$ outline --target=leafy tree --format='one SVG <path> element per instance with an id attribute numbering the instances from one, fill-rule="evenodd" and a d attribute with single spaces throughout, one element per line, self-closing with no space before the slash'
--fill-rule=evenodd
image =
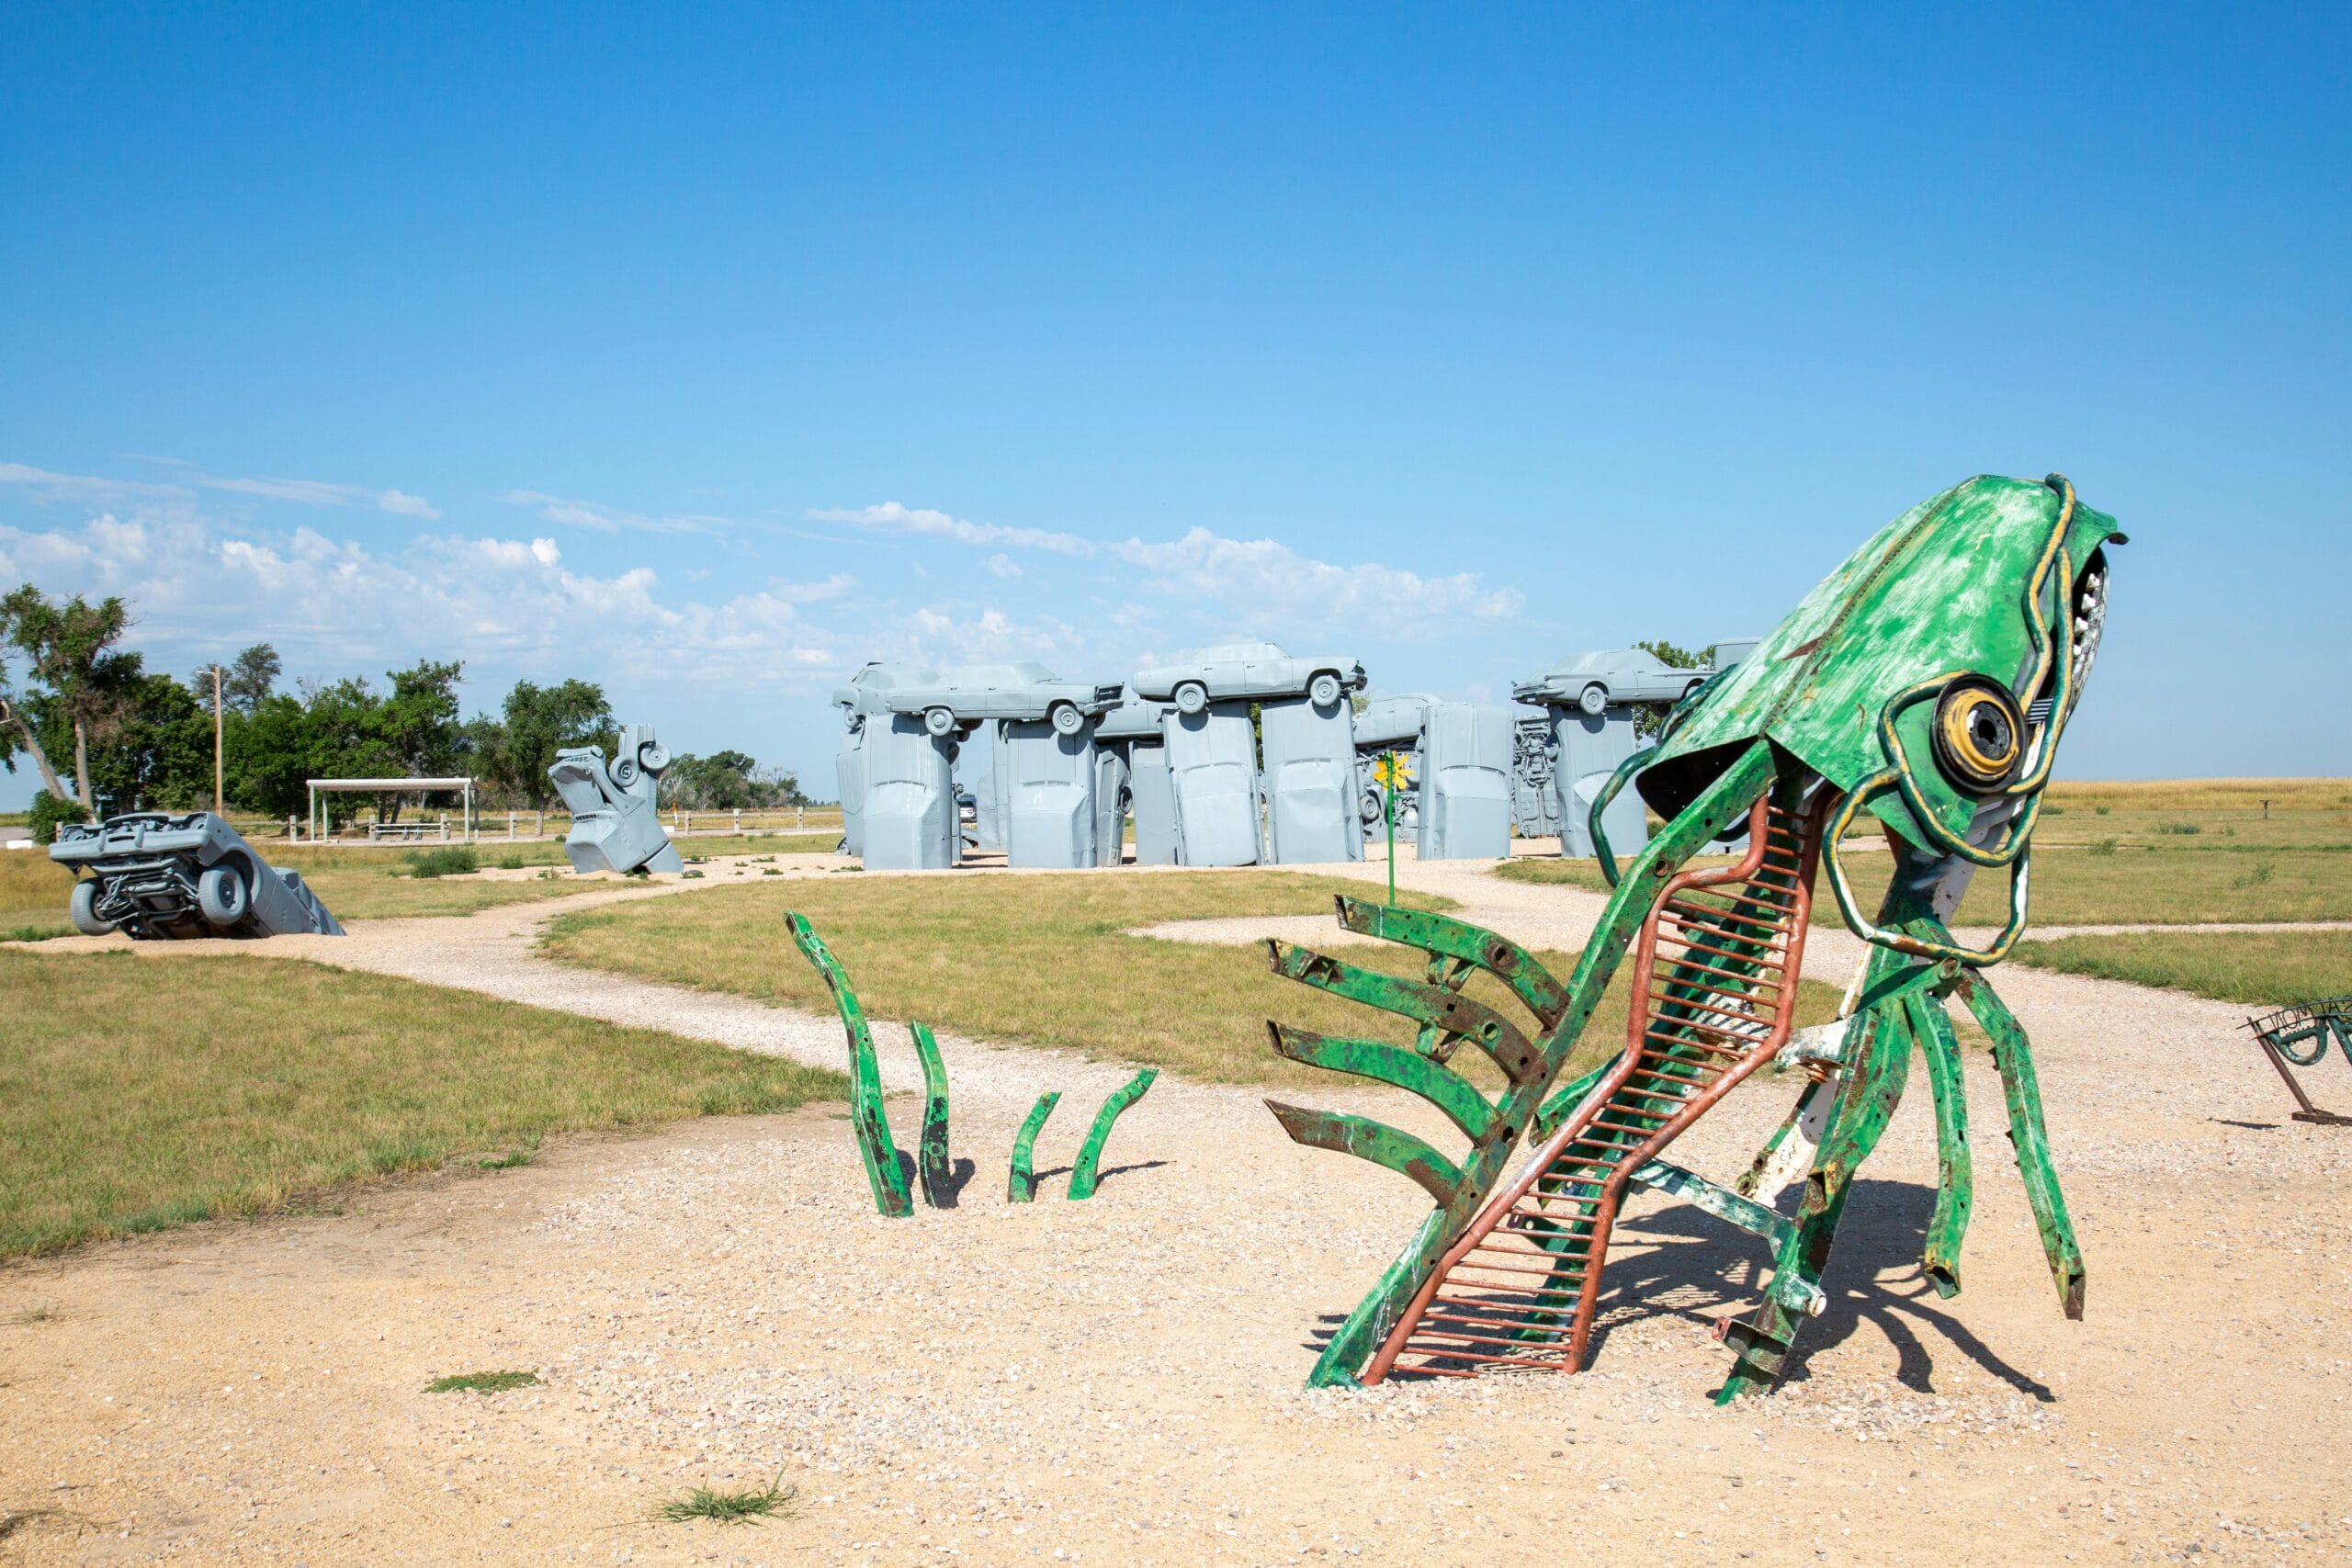
<path id="1" fill-rule="evenodd" d="M 85 812 L 96 812 L 88 754 L 91 742 L 111 737 L 137 699 L 137 685 L 143 674 L 141 656 L 114 649 L 131 623 L 121 599 L 111 596 L 92 606 L 77 595 L 58 605 L 28 582 L 0 600 L 0 619 L 6 622 L 9 642 L 27 658 L 30 677 L 45 685 L 47 697 L 71 735 L 75 761 L 76 798 Z"/>
<path id="2" fill-rule="evenodd" d="M 133 810 L 193 810 L 210 805 L 212 728 L 209 684 L 202 697 L 169 675 L 140 673 L 126 688 L 112 733 L 90 750 L 87 765 L 90 787 L 100 817 Z"/>
<path id="3" fill-rule="evenodd" d="M 46 846 L 54 842 L 58 826 L 85 821 L 85 813 L 71 799 L 55 795 L 46 789 L 39 789 L 32 796 L 28 819 L 31 840 L 37 845 Z"/>
<path id="4" fill-rule="evenodd" d="M 761 808 L 808 804 L 795 774 L 783 769 L 762 768 L 752 757 L 739 750 L 727 750 L 702 758 L 689 753 L 675 758 L 662 782 L 664 802 L 692 810 L 727 810 Z"/>
<path id="5" fill-rule="evenodd" d="M 69 798 L 39 739 L 34 715 L 12 689 L 6 657 L 0 657 L 0 766 L 14 773 L 16 769 L 15 753 L 21 750 L 31 757 L 46 785 L 41 795 L 60 802 Z M 6 653 L 8 621 L 5 607 L 0 607 L 0 653 Z"/>
<path id="6" fill-rule="evenodd" d="M 250 712 L 267 701 L 284 669 L 277 661 L 277 649 L 264 642 L 257 642 L 228 662 L 228 668 L 221 669 L 221 705 L 239 712 Z"/>
<path id="7" fill-rule="evenodd" d="M 560 749 L 592 746 L 609 751 L 617 741 L 617 733 L 610 705 L 600 685 L 578 680 L 568 680 L 544 688 L 527 681 L 519 681 L 504 698 L 502 720 L 476 719 L 473 736 L 487 776 L 506 796 L 523 799 L 534 810 L 544 810 L 555 793 L 547 773 Z"/>
<path id="8" fill-rule="evenodd" d="M 1669 668 L 1683 669 L 1705 668 L 1713 664 L 1716 649 L 1713 644 L 1694 652 L 1665 639 L 1636 641 L 1633 646 L 1649 652 Z M 1636 735 L 1646 737 L 1657 733 L 1663 726 L 1667 709 L 1645 706 L 1635 714 Z"/>

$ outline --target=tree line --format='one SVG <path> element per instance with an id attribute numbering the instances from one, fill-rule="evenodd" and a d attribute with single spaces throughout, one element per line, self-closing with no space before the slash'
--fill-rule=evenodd
<path id="1" fill-rule="evenodd" d="M 213 797 L 215 682 L 218 679 L 224 795 L 233 808 L 277 817 L 304 812 L 310 777 L 473 776 L 485 807 L 544 810 L 557 800 L 547 772 L 560 749 L 589 745 L 610 752 L 618 731 L 601 685 L 574 679 L 546 685 L 518 681 L 496 711 L 463 717 L 458 693 L 463 662 L 427 660 L 387 672 L 382 686 L 363 676 L 281 686 L 282 660 L 269 643 L 254 644 L 217 669 L 209 665 L 182 680 L 147 668 L 143 655 L 121 646 L 134 620 L 120 598 L 54 600 L 26 583 L 0 599 L 0 767 L 31 766 L 42 780 L 34 802 L 35 838 L 47 840 L 56 822 L 95 819 L 128 811 L 208 809 Z M 794 775 L 733 750 L 678 757 L 662 781 L 662 804 L 717 810 L 807 804 Z M 379 819 L 396 820 L 401 796 L 378 797 Z M 452 795 L 413 797 L 424 805 L 454 805 Z"/>

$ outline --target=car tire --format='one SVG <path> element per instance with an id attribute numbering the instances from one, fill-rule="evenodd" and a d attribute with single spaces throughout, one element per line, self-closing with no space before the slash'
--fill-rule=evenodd
<path id="1" fill-rule="evenodd" d="M 1317 673 L 1310 682 L 1307 692 L 1311 704 L 1319 708 L 1329 708 L 1337 705 L 1340 699 L 1343 689 L 1336 673 L 1326 671 Z"/>
<path id="2" fill-rule="evenodd" d="M 1066 737 L 1078 735 L 1084 727 L 1085 716 L 1071 703 L 1056 704 L 1049 712 L 1048 718 L 1052 728 L 1056 732 Z"/>
<path id="3" fill-rule="evenodd" d="M 250 910 L 250 897 L 246 881 L 235 866 L 224 863 L 207 868 L 198 878 L 198 905 L 206 923 L 218 931 L 228 931 L 243 921 Z"/>
<path id="4" fill-rule="evenodd" d="M 1609 697 L 1606 687 L 1598 682 L 1587 685 L 1579 694 L 1577 705 L 1583 712 L 1594 716 L 1600 716 L 1608 706 Z"/>
<path id="5" fill-rule="evenodd" d="M 927 732 L 936 738 L 945 738 L 951 735 L 956 727 L 955 715 L 950 708 L 944 706 L 934 706 L 924 710 L 923 724 Z"/>
<path id="6" fill-rule="evenodd" d="M 666 749 L 657 743 L 641 747 L 638 754 L 639 765 L 647 772 L 656 773 L 665 771 L 669 767 L 670 758 Z"/>
<path id="7" fill-rule="evenodd" d="M 629 756 L 616 760 L 610 770 L 612 778 L 616 785 L 626 791 L 635 783 L 639 771 L 637 760 Z"/>
<path id="8" fill-rule="evenodd" d="M 1204 686 L 1197 682 L 1186 682 L 1174 688 L 1173 700 L 1180 712 L 1189 716 L 1197 715 L 1204 711 L 1208 704 L 1208 696 Z"/>
<path id="9" fill-rule="evenodd" d="M 1690 682 L 1682 695 L 1682 700 L 1687 700 L 1700 691 L 1707 683 L 1704 679 Z"/>
<path id="10" fill-rule="evenodd" d="M 101 886 L 96 878 L 85 878 L 75 884 L 70 901 L 70 913 L 72 923 L 78 931 L 86 936 L 105 936 L 116 930 L 113 924 L 96 916 L 95 906 Z"/>

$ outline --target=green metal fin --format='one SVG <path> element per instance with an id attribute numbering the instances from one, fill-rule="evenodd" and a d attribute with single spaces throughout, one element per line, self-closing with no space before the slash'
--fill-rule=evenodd
<path id="1" fill-rule="evenodd" d="M 1450 1202 L 1463 1177 L 1460 1169 L 1422 1139 L 1374 1121 L 1347 1113 L 1310 1110 L 1270 1100 L 1264 1101 L 1292 1138 L 1301 1145 L 1352 1154 L 1409 1178 L 1423 1188 L 1442 1208 Z"/>
<path id="2" fill-rule="evenodd" d="M 1008 1189 L 1009 1201 L 1024 1204 L 1035 1200 L 1038 1183 L 1034 1168 L 1034 1148 L 1035 1141 L 1060 1098 L 1059 1091 L 1047 1091 L 1040 1096 L 1019 1130 L 1012 1150 Z"/>
<path id="3" fill-rule="evenodd" d="M 1431 912 L 1415 910 L 1340 896 L 1336 900 L 1339 920 L 1345 929 L 1472 963 L 1504 982 L 1548 1029 L 1557 1024 L 1569 1008 L 1570 993 L 1544 965 L 1520 946 L 1483 928 Z"/>
<path id="4" fill-rule="evenodd" d="M 888 1125 L 871 1032 L 844 970 L 803 916 L 788 911 L 784 918 L 794 942 L 827 983 L 847 1032 L 852 1082 L 852 1122 L 877 1210 L 887 1217 L 908 1217 L 913 1213 L 913 1202 Z"/>
<path id="5" fill-rule="evenodd" d="M 1382 1081 L 1414 1093 L 1436 1105 L 1473 1141 L 1484 1135 L 1494 1116 L 1492 1107 L 1479 1091 L 1455 1072 L 1406 1048 L 1375 1041 L 1331 1037 L 1271 1021 L 1268 1026 L 1275 1052 L 1292 1060 Z"/>
<path id="6" fill-rule="evenodd" d="M 1509 1019 L 1482 1003 L 1461 996 L 1444 983 L 1425 983 L 1351 964 L 1306 948 L 1270 939 L 1267 943 L 1271 966 L 1277 975 L 1414 1021 L 1441 1036 L 1463 1038 L 1487 1055 L 1512 1082 L 1523 1081 L 1542 1069 L 1542 1056 L 1533 1043 Z M 1446 961 L 1442 954 L 1433 954 L 1432 967 Z"/>
<path id="7" fill-rule="evenodd" d="M 1098 1111 L 1076 1159 L 1067 1196 L 1070 1201 L 1090 1199 L 1097 1190 L 1099 1160 L 1116 1119 L 1145 1094 L 1156 1079 L 1159 1069 L 1148 1067 L 1106 1099 Z"/>
<path id="8" fill-rule="evenodd" d="M 925 1201 L 933 1208 L 946 1207 L 953 1201 L 952 1173 L 949 1142 L 949 1096 L 947 1077 L 936 1042 L 929 1027 L 921 1022 L 910 1022 L 910 1031 L 922 1067 L 926 1088 L 926 1102 L 918 1157 L 918 1173 Z"/>

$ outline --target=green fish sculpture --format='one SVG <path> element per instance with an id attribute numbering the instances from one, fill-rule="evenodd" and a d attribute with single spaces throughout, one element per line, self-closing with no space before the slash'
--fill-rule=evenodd
<path id="1" fill-rule="evenodd" d="M 1873 1149 L 1905 1089 L 1915 1044 L 1925 1060 L 1936 1107 L 1940 1177 L 1922 1267 L 1939 1294 L 1956 1294 L 1973 1189 L 1959 1047 L 1946 1007 L 1956 998 L 1991 1037 L 2020 1171 L 2066 1317 L 2083 1314 L 2084 1266 L 2049 1155 L 2029 1041 L 1981 973 L 2008 953 L 2027 919 L 2031 833 L 2060 742 L 2097 651 L 2107 601 L 2108 547 L 2125 537 L 2056 474 L 2041 482 L 1979 476 L 1891 522 L 1816 588 L 1747 659 L 1690 695 L 1592 804 L 1590 823 L 1614 895 L 1566 983 L 1496 933 L 1441 916 L 1341 897 L 1342 926 L 1421 950 L 1425 981 L 1369 970 L 1277 941 L 1268 945 L 1277 973 L 1404 1017 L 1417 1027 L 1411 1046 L 1269 1025 L 1279 1055 L 1412 1090 L 1441 1111 L 1468 1145 L 1453 1156 L 1415 1134 L 1348 1113 L 1267 1102 L 1295 1140 L 1368 1158 L 1420 1184 L 1434 1204 L 1406 1248 L 1326 1344 L 1309 1385 L 1358 1386 L 1400 1371 L 1465 1377 L 1496 1368 L 1585 1366 L 1613 1224 L 1629 1190 L 1670 1193 L 1771 1245 L 1774 1270 L 1754 1312 L 1717 1324 L 1736 1359 L 1718 1402 L 1777 1383 L 1802 1320 L 1823 1310 L 1820 1282 L 1856 1169 Z M 1662 1157 L 1676 1138 L 1747 1077 L 1774 1062 L 1802 1066 L 1808 1082 L 1794 1109 L 1742 1176 L 1726 1187 Z M 1837 908 L 1868 950 L 1836 1024 L 1798 1032 L 1792 1017 L 1817 873 L 1824 864 Z M 1633 986 L 1624 1046 L 1598 1069 L 1555 1086 L 1611 979 L 1631 955 Z M 1947 926 L 1976 869 L 2009 872 L 2007 924 L 1985 950 L 1963 947 Z M 1666 825 L 1620 875 L 1601 830 L 1602 811 L 1630 780 Z M 1839 849 L 1867 812 L 1884 833 L 1892 873 L 1873 916 L 1862 913 Z M 1745 840 L 1736 864 L 1692 866 L 1703 845 Z M 1464 1045 L 1488 1061 L 1492 1094 L 1453 1065 Z M 1464 992 L 1482 971 L 1513 999 L 1495 1008 Z M 1801 1179 L 1792 1217 L 1774 1201 Z"/>

